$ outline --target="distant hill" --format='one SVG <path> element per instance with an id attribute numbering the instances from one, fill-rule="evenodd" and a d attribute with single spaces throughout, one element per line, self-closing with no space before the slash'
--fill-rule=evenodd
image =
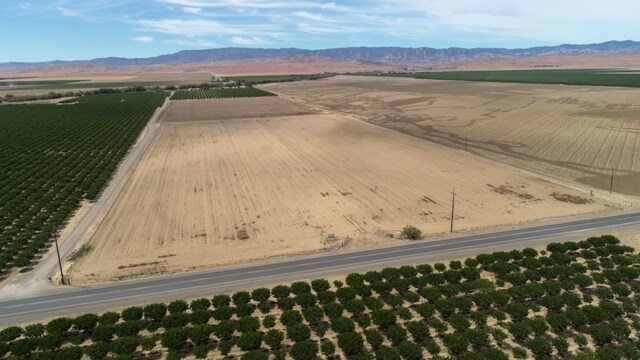
<path id="1" fill-rule="evenodd" d="M 205 62 L 298 57 L 323 57 L 336 60 L 353 60 L 391 65 L 422 64 L 444 64 L 454 62 L 501 58 L 518 58 L 572 54 L 596 54 L 634 52 L 640 52 L 640 42 L 629 40 L 625 41 L 610 41 L 598 44 L 578 45 L 565 44 L 556 46 L 536 47 L 521 49 L 489 48 L 454 48 L 438 49 L 426 47 L 415 48 L 395 47 L 354 47 L 314 50 L 291 48 L 273 49 L 251 48 L 226 48 L 199 50 L 185 50 L 170 54 L 146 58 L 131 58 L 111 57 L 74 61 L 57 61 L 33 63 L 16 62 L 0 63 L 0 67 L 39 67 L 53 65 L 65 65 L 124 66 L 175 64 L 181 64 Z"/>

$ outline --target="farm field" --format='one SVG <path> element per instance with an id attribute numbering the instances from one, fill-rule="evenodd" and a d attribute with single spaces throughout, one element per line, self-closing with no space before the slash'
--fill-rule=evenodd
<path id="1" fill-rule="evenodd" d="M 192 90 L 180 90 L 175 92 L 171 99 L 172 100 L 191 100 L 234 98 L 255 97 L 261 97 L 274 96 L 276 95 L 263 90 L 255 88 L 225 88 L 223 89 L 210 89 L 202 90 L 204 89 Z"/>
<path id="2" fill-rule="evenodd" d="M 352 114 L 372 123 L 528 170 L 560 179 L 579 183 L 593 189 L 609 190 L 612 169 L 614 169 L 614 191 L 625 194 L 640 195 L 640 123 L 636 120 L 640 109 L 640 90 L 623 88 L 472 82 L 380 77 L 340 77 L 310 82 L 267 84 L 264 88 L 329 110 Z"/>
<path id="3" fill-rule="evenodd" d="M 92 200 L 96 198 L 145 125 L 150 116 L 166 97 L 164 93 L 146 93 L 140 94 L 91 95 L 82 97 L 75 105 L 17 105 L 0 107 L 0 231 L 0 279 L 4 279 L 16 268 L 26 270 L 35 265 L 52 244 L 53 236 L 64 224 L 83 200 Z"/>
<path id="4" fill-rule="evenodd" d="M 206 297 L 129 307 L 119 311 L 59 318 L 22 327 L 12 326 L 0 330 L 0 358 L 67 359 L 102 359 L 114 356 L 153 359 L 195 358 L 256 360 L 279 359 L 301 360 L 328 359 L 416 360 L 438 358 L 495 360 L 510 359 L 637 359 L 640 325 L 638 306 L 640 286 L 640 257 L 633 247 L 623 245 L 610 234 L 577 242 L 549 243 L 544 250 L 528 248 L 486 253 L 460 260 L 393 267 L 349 274 L 332 282 L 321 278 Z"/>
<path id="5" fill-rule="evenodd" d="M 276 96 L 269 96 L 267 97 L 243 98 L 234 98 L 216 99 L 214 103 L 206 101 L 178 101 L 172 102 L 162 119 L 163 122 L 188 122 L 233 119 L 238 118 L 255 118 L 279 116 L 301 115 L 318 113 L 319 112 L 300 104 L 282 99 Z"/>
<path id="6" fill-rule="evenodd" d="M 377 127 L 347 116 L 321 113 L 291 116 L 255 117 L 254 106 L 258 101 L 283 109 L 286 101 L 272 97 L 239 99 L 172 101 L 155 138 L 110 210 L 88 242 L 92 250 L 71 267 L 71 278 L 77 283 L 149 275 L 344 247 L 351 248 L 398 241 L 400 230 L 407 224 L 418 226 L 426 235 L 449 232 L 452 190 L 457 190 L 455 230 L 466 230 L 617 209 L 618 205 L 548 182 L 409 136 Z M 289 102 L 292 112 L 298 112 L 301 105 Z M 226 120 L 228 110 L 235 118 Z M 178 120 L 182 110 L 186 121 Z M 191 111 L 182 104 L 193 105 Z"/>
<path id="7" fill-rule="evenodd" d="M 640 73 L 636 70 L 604 69 L 539 69 L 533 70 L 457 71 L 428 72 L 397 75 L 424 79 L 445 80 L 480 81 L 491 82 L 525 83 L 542 84 L 553 84 L 576 85 L 599 86 L 634 87 L 640 87 Z"/>

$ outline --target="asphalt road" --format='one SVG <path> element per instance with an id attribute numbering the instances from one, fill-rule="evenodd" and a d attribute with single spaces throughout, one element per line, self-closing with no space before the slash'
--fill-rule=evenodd
<path id="1" fill-rule="evenodd" d="M 91 305 L 100 304 L 108 305 L 133 299 L 148 298 L 163 294 L 172 294 L 186 298 L 196 290 L 211 290 L 232 284 L 238 284 L 254 281 L 272 282 L 282 278 L 357 267 L 372 263 L 413 259 L 432 254 L 452 252 L 461 250 L 476 249 L 480 252 L 482 248 L 509 243 L 517 248 L 519 242 L 527 240 L 553 237 L 571 233 L 640 223 L 640 212 L 630 212 L 587 219 L 573 220 L 557 223 L 525 227 L 480 234 L 469 234 L 437 240 L 413 242 L 379 248 L 346 252 L 332 252 L 310 257 L 296 257 L 279 262 L 256 264 L 240 267 L 220 268 L 196 272 L 125 281 L 95 284 L 85 288 L 63 287 L 49 293 L 25 298 L 0 301 L 0 322 L 6 323 L 21 316 L 40 314 L 44 317 L 56 311 L 73 308 L 77 310 Z"/>

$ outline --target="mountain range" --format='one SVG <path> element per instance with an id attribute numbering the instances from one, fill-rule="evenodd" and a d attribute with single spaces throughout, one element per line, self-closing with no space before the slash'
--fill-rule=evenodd
<path id="1" fill-rule="evenodd" d="M 427 47 L 411 48 L 403 47 L 353 47 L 313 50 L 290 48 L 271 49 L 263 48 L 226 48 L 195 50 L 185 50 L 170 54 L 146 58 L 130 58 L 114 57 L 98 58 L 90 60 L 38 62 L 31 63 L 25 62 L 18 62 L 0 63 L 0 67 L 5 68 L 38 67 L 54 65 L 64 65 L 123 66 L 177 64 L 273 58 L 308 57 L 320 57 L 337 60 L 353 60 L 391 65 L 440 64 L 464 61 L 498 58 L 517 58 L 572 54 L 599 54 L 631 52 L 640 52 L 640 42 L 629 40 L 624 41 L 609 41 L 595 44 L 579 45 L 566 44 L 555 46 L 535 47 L 519 49 L 493 48 L 460 48 L 454 47 L 443 49 L 439 49 Z"/>

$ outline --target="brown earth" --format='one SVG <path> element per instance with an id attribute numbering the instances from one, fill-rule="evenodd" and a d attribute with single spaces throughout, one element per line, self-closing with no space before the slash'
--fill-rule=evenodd
<path id="1" fill-rule="evenodd" d="M 237 108 L 220 106 L 218 100 L 173 101 L 169 115 L 176 118 L 178 108 L 188 116 L 184 103 L 197 108 L 211 107 L 211 121 L 163 121 L 154 140 L 112 207 L 89 241 L 92 251 L 72 266 L 71 275 L 75 283 L 149 275 L 344 247 L 352 248 L 397 241 L 401 230 L 407 223 L 417 226 L 428 235 L 449 232 L 452 190 L 456 190 L 455 230 L 468 230 L 614 209 L 618 206 L 577 191 L 415 137 L 374 126 L 345 115 L 325 114 L 225 119 L 227 111 L 237 116 Z M 566 194 L 588 200 L 585 205 L 556 200 L 552 193 Z M 256 99 L 234 100 L 238 107 L 247 109 L 249 117 Z M 283 99 L 269 98 L 277 109 L 283 107 Z M 290 104 L 293 113 L 297 112 L 301 105 Z"/>
<path id="2" fill-rule="evenodd" d="M 84 65 L 79 64 L 21 68 L 6 68 L 0 69 L 0 77 L 11 77 L 30 76 L 54 78 L 67 77 L 74 77 L 86 79 L 99 78 L 103 80 L 108 77 L 118 76 L 126 76 L 135 81 L 176 79 L 185 80 L 209 80 L 212 74 L 225 76 L 234 75 L 306 74 L 333 72 L 350 72 L 380 70 L 398 70 L 397 66 L 378 64 L 352 60 L 336 60 L 320 57 L 293 57 L 289 58 L 273 58 L 177 64 L 157 65 L 123 66 L 115 67 Z"/>
<path id="3" fill-rule="evenodd" d="M 613 191 L 640 196 L 640 123 L 637 116 L 640 112 L 640 89 L 576 86 L 493 83 L 372 77 L 340 76 L 319 81 L 273 84 L 264 85 L 267 89 L 322 108 L 356 115 L 369 122 L 429 140 L 434 142 L 555 178 L 583 184 L 592 189 L 609 190 L 612 168 L 614 173 Z"/>

